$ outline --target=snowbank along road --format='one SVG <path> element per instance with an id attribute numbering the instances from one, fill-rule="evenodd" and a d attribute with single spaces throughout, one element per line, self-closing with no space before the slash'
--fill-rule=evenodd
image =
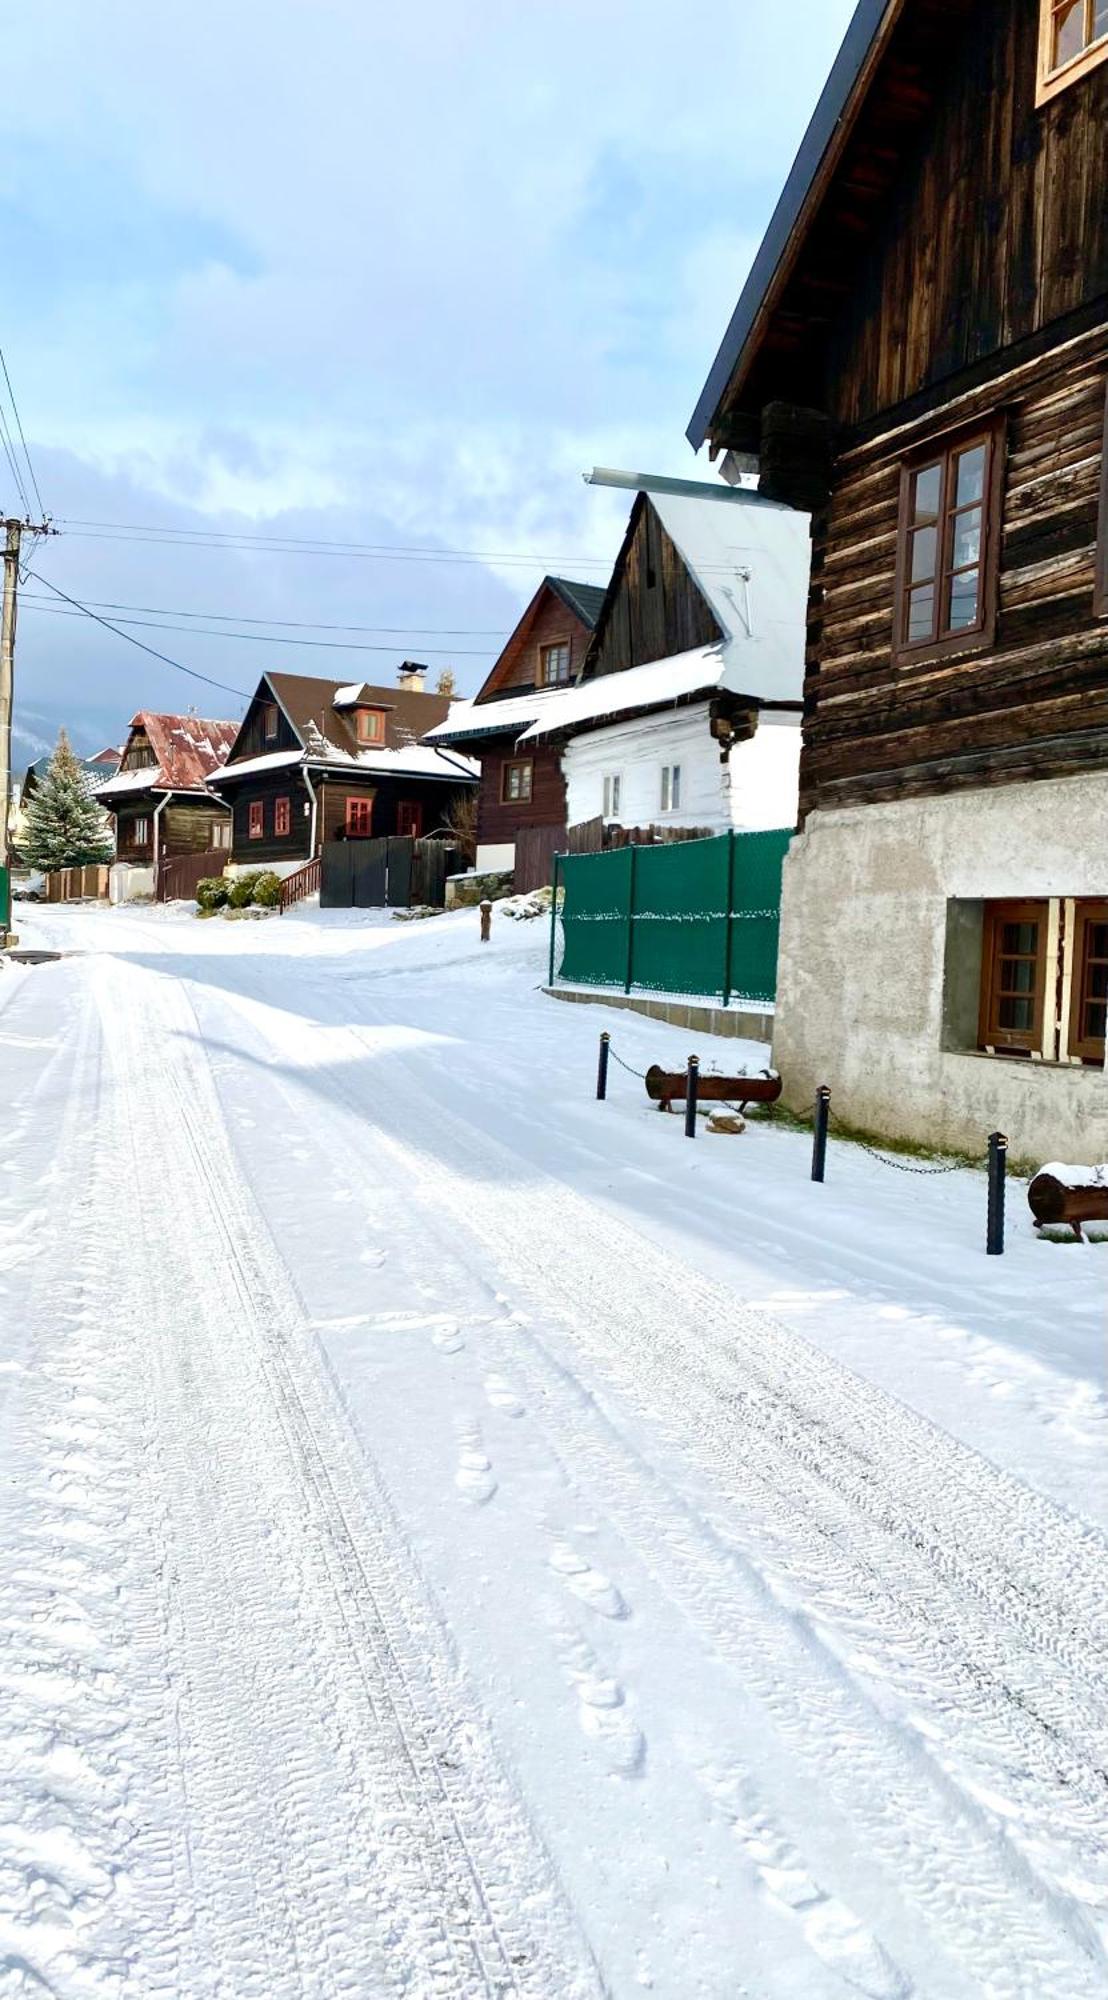
<path id="1" fill-rule="evenodd" d="M 608 1120 L 580 1086 L 602 1017 L 536 995 L 543 943 L 522 925 L 481 955 L 468 917 L 409 927 L 302 920 L 202 925 L 173 913 L 28 915 L 25 938 L 69 944 L 82 955 L 0 978 L 0 1044 L 7 1114 L 0 1136 L 2 1595 L 0 1599 L 0 1993 L 331 2000 L 331 1996 L 786 1996 L 1088 1996 L 1108 1993 L 1108 1592 L 1097 1391 L 1076 1378 L 1083 1299 L 1057 1371 L 975 1331 L 958 1397 L 980 1409 L 947 1429 L 935 1421 L 938 1376 L 890 1395 L 885 1357 L 859 1367 L 752 1298 L 811 1291 L 812 1267 L 775 1238 L 753 1282 L 702 1234 L 744 1211 L 733 1184 L 756 1132 L 692 1170 L 678 1128 L 639 1107 Z M 621 1015 L 616 1033 L 633 1058 L 679 1045 Z M 992 1452 L 965 1442 L 997 1400 L 1012 1407 Z M 1042 1281 L 1062 1301 L 1071 1261 L 1035 1245 Z M 847 1280 L 831 1323 L 873 1307 Z M 925 1305 L 906 1269 L 901 1313 Z"/>

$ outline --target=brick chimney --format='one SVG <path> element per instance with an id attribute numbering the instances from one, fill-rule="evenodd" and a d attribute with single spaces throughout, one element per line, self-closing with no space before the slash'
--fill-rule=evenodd
<path id="1" fill-rule="evenodd" d="M 419 693 L 424 692 L 426 676 L 429 670 L 426 666 L 419 663 L 405 661 L 398 670 L 398 684 L 404 692 Z"/>

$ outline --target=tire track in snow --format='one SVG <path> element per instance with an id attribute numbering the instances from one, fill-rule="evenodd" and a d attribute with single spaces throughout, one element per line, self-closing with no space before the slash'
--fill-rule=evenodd
<path id="1" fill-rule="evenodd" d="M 552 1869 L 499 1769 L 485 1725 L 464 1688 L 386 1497 L 368 1466 L 353 1461 L 347 1429 L 275 1250 L 231 1160 L 207 1061 L 190 1046 L 196 1023 L 182 989 L 128 972 L 104 977 L 103 1007 L 147 1176 L 145 1281 L 153 1287 L 152 1339 L 163 1349 L 153 1399 L 169 1506 L 169 1603 L 177 1605 L 176 1645 L 183 1651 L 182 1757 L 193 1806 L 190 1840 L 199 1880 L 212 1898 L 236 1886 L 235 1845 L 257 1893 L 213 1941 L 235 1995 L 320 1996 L 373 1992 L 436 1995 L 598 1996 L 603 1990 L 592 1961 L 562 1904 Z M 246 1782 L 229 1788 L 226 1772 L 237 1764 Z M 250 1963 L 267 1939 L 269 1964 Z M 270 1594 L 286 1598 L 277 1619 Z"/>

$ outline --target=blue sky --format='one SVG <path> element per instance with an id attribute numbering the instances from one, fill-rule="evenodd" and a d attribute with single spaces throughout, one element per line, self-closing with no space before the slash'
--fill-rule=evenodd
<path id="1" fill-rule="evenodd" d="M 36 559 L 43 574 L 84 600 L 378 628 L 360 638 L 381 653 L 311 651 L 165 632 L 137 634 L 200 671 L 245 690 L 266 665 L 386 680 L 405 653 L 455 667 L 462 688 L 473 688 L 546 566 L 595 577 L 617 547 L 624 503 L 580 483 L 592 463 L 693 473 L 683 429 L 850 13 L 850 0 L 797 0 L 788 9 L 750 0 L 697 0 L 677 12 L 655 0 L 379 4 L 370 0 L 196 0 L 187 8 L 151 8 L 148 0 L 55 0 L 7 24 L 8 143 L 0 170 L 0 245 L 7 279 L 0 325 L 46 504 L 57 517 L 512 554 L 513 563 L 394 561 L 171 547 L 65 532 Z M 68 718 L 79 740 L 118 734 L 137 705 L 235 713 L 235 698 L 206 691 L 85 622 L 43 612 L 28 588 L 19 634 L 17 717 L 24 753 Z"/>

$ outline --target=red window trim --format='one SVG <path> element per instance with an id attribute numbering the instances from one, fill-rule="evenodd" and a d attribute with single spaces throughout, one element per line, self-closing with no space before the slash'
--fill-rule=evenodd
<path id="1" fill-rule="evenodd" d="M 386 719 L 383 711 L 365 708 L 356 710 L 356 734 L 358 742 L 365 745 L 380 746 L 384 744 L 386 739 Z"/>
<path id="2" fill-rule="evenodd" d="M 346 800 L 345 828 L 348 835 L 363 837 L 371 836 L 372 830 L 373 796 L 348 796 Z"/>
<path id="3" fill-rule="evenodd" d="M 249 819 L 248 823 L 249 839 L 261 839 L 264 835 L 264 801 L 252 801 L 249 806 Z"/>
<path id="4" fill-rule="evenodd" d="M 274 811 L 274 834 L 279 837 L 288 836 L 291 830 L 291 797 L 282 795 L 275 800 Z"/>

